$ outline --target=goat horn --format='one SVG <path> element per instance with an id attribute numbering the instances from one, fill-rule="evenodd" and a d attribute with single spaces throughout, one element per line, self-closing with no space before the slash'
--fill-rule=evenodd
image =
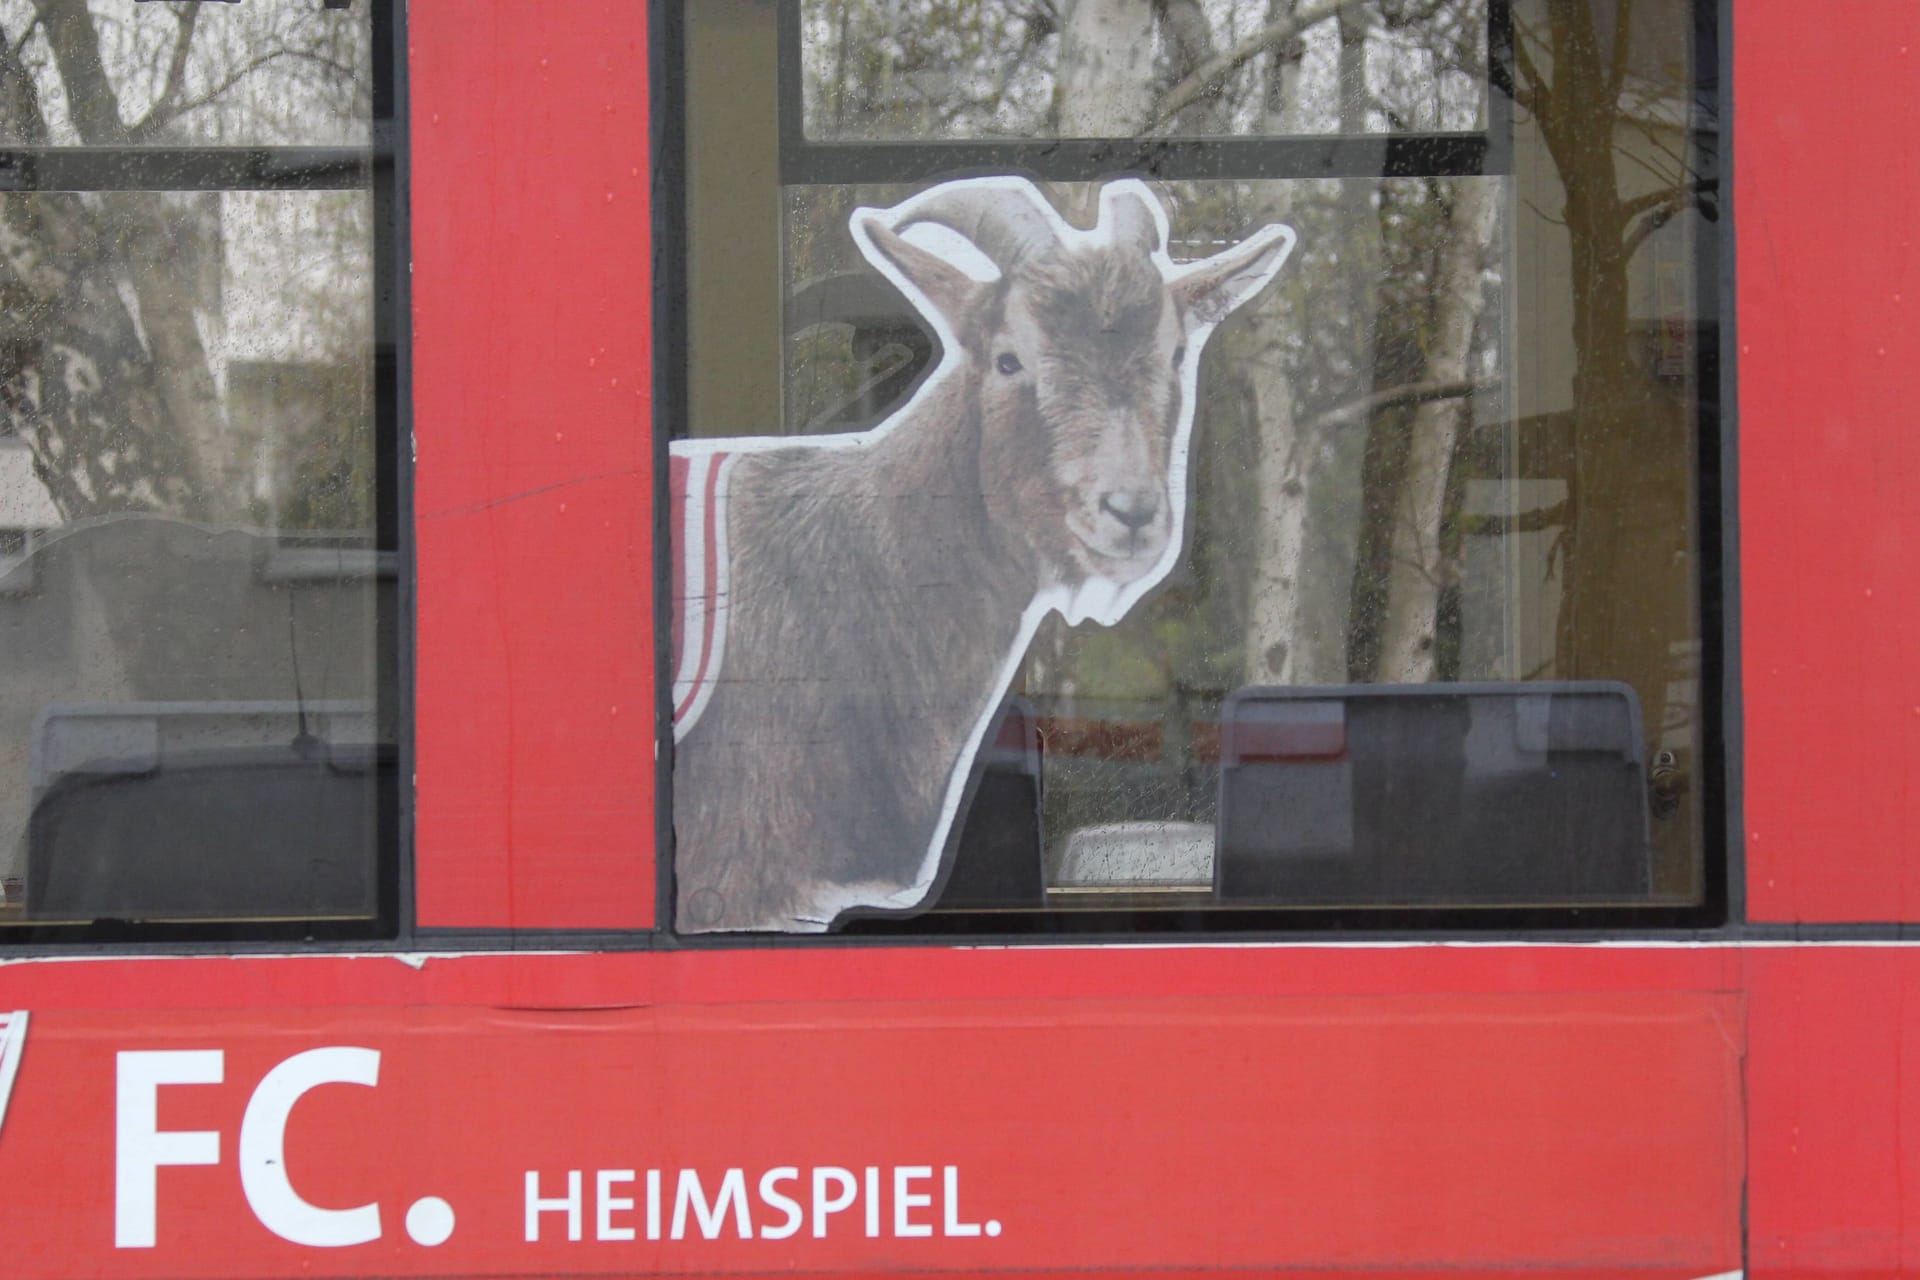
<path id="1" fill-rule="evenodd" d="M 1135 186 L 1119 190 L 1103 203 L 1103 213 L 1110 219 L 1115 240 L 1149 253 L 1162 249 L 1160 227 L 1147 200 Z"/>
<path id="2" fill-rule="evenodd" d="M 1007 186 L 955 185 L 932 191 L 928 198 L 918 203 L 900 228 L 923 222 L 931 222 L 946 226 L 969 240 L 1004 272 L 1056 242 L 1056 230 L 1046 214 L 1034 202 L 1037 197 Z"/>

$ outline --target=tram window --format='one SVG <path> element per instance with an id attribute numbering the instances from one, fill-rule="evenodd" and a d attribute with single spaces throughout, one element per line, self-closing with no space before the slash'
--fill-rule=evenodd
<path id="1" fill-rule="evenodd" d="M 700 0 L 679 10 L 685 190 L 668 359 L 680 390 L 671 480 L 676 928 L 684 932 L 1279 927 L 1298 921 L 1588 919 L 1595 910 L 1699 920 L 1714 911 L 1711 557 L 1718 511 L 1717 36 L 1706 0 L 1453 0 L 1355 5 L 905 5 L 878 0 Z"/>
<path id="2" fill-rule="evenodd" d="M 391 109 L 382 5 L 253 0 L 243 5 L 151 4 L 125 0 L 0 0 L 0 289 L 7 297 L 0 367 L 0 653 L 0 938 L 366 935 L 391 928 L 396 817 L 392 317 L 381 310 L 389 165 L 375 163 L 374 120 Z"/>

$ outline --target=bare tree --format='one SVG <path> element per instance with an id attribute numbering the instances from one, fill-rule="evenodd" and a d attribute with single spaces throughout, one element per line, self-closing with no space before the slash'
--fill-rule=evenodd
<path id="1" fill-rule="evenodd" d="M 1692 574 L 1688 559 L 1692 468 L 1647 466 L 1648 458 L 1672 455 L 1671 441 L 1684 429 L 1687 406 L 1662 393 L 1635 349 L 1635 327 L 1629 313 L 1629 265 L 1648 235 L 1678 212 L 1699 205 L 1710 208 L 1714 185 L 1694 172 L 1684 144 L 1652 131 L 1628 95 L 1635 26 L 1631 0 L 1619 0 L 1609 40 L 1603 40 L 1592 4 L 1547 0 L 1537 22 L 1522 25 L 1516 47 L 1515 101 L 1537 121 L 1563 189 L 1565 237 L 1572 261 L 1571 288 L 1573 430 L 1559 468 L 1572 480 L 1570 524 L 1565 535 L 1566 599 L 1560 618 L 1559 666 L 1569 675 L 1590 671 L 1601 661 L 1629 670 L 1653 705 L 1659 705 L 1671 637 L 1686 633 Z M 1642 187 L 1652 187 L 1630 195 L 1629 167 Z M 1644 590 L 1649 574 L 1663 585 Z M 1681 99 L 1681 85 L 1666 90 Z M 1622 590 L 1632 580 L 1643 589 Z"/>
<path id="2" fill-rule="evenodd" d="M 36 474 L 65 519 L 127 511 L 155 511 L 219 523 L 243 523 L 249 513 L 246 454 L 228 417 L 218 356 L 226 312 L 221 196 L 213 193 L 31 191 L 0 194 L 0 293 L 9 303 L 0 318 L 0 414 L 33 453 Z M 210 20 L 198 0 L 108 21 L 82 0 L 0 0 L 0 142 L 33 146 L 127 147 L 157 142 L 280 141 L 276 129 L 312 127 L 286 117 L 344 91 L 364 111 L 365 76 L 356 71 L 349 24 L 285 7 L 240 19 L 228 14 Z"/>
<path id="3" fill-rule="evenodd" d="M 1310 494 L 1316 460 L 1312 442 L 1297 431 L 1293 363 L 1282 349 L 1287 337 L 1277 324 L 1268 324 L 1248 336 L 1239 368 L 1251 392 L 1256 427 L 1258 484 L 1254 499 L 1256 527 L 1244 640 L 1246 679 L 1249 684 L 1284 684 L 1321 678 L 1320 666 L 1307 655 L 1310 631 L 1303 582 Z M 1270 132 L 1282 136 L 1299 131 L 1299 67 L 1304 54 L 1298 0 L 1269 0 L 1266 25 L 1262 30 L 1268 62 L 1263 123 Z M 1283 195 L 1275 192 L 1273 214 L 1281 217 Z"/>
<path id="4" fill-rule="evenodd" d="M 1413 410 L 1411 438 L 1392 521 L 1386 599 L 1378 661 L 1379 679 L 1418 684 L 1436 676 L 1437 624 L 1443 587 L 1454 572 L 1445 524 L 1447 492 L 1455 455 L 1469 417 L 1468 398 L 1434 396 Z M 1476 328 L 1485 301 L 1484 258 L 1493 238 L 1500 199 L 1494 182 L 1471 180 L 1456 184 L 1434 282 L 1433 334 L 1426 361 L 1428 385 L 1465 385 Z"/>
<path id="5" fill-rule="evenodd" d="M 1140 131 L 1148 124 L 1156 96 L 1152 68 L 1155 7 L 1150 0 L 1076 0 L 1067 16 L 1061 42 L 1055 105 L 1058 134 L 1069 137 L 1126 137 Z"/>
<path id="6" fill-rule="evenodd" d="M 1684 60 L 1676 71 L 1672 48 L 1691 33 L 1654 28 L 1661 9 L 1628 0 L 1533 0 L 1516 8 L 1514 101 L 1537 125 L 1565 198 L 1558 212 L 1571 269 L 1569 322 L 1573 359 L 1567 426 L 1542 453 L 1537 470 L 1564 479 L 1568 495 L 1557 544 L 1561 589 L 1553 669 L 1561 678 L 1610 677 L 1630 682 L 1646 711 L 1649 733 L 1659 735 L 1674 680 L 1691 678 L 1676 662 L 1675 649 L 1696 635 L 1693 398 L 1655 378 L 1630 309 L 1630 266 L 1652 234 L 1684 210 L 1713 211 L 1714 182 L 1698 171 L 1688 124 Z M 1690 816 L 1656 826 L 1659 868 L 1689 867 Z"/>
<path id="7" fill-rule="evenodd" d="M 1192 539 L 1194 574 L 1118 634 L 1072 635 L 1056 627 L 1038 637 L 1028 687 L 1065 691 L 1097 671 L 1089 686 L 1113 687 L 1112 673 L 1124 668 L 1135 685 L 1155 672 L 1170 686 L 1339 680 L 1347 673 L 1346 579 L 1363 518 L 1360 442 L 1377 413 L 1391 416 L 1403 438 L 1419 399 L 1401 391 L 1468 379 L 1468 353 L 1413 362 L 1380 368 L 1377 334 L 1423 331 L 1434 324 L 1434 269 L 1387 289 L 1379 283 L 1389 264 L 1437 252 L 1436 203 L 1413 219 L 1391 215 L 1385 182 L 1349 178 L 1329 182 L 1169 183 L 1193 252 L 1242 226 L 1284 218 L 1302 226 L 1303 254 L 1272 303 L 1223 334 L 1206 382 L 1205 455 L 1245 464 L 1201 468 Z M 1365 135 L 1405 128 L 1465 128 L 1484 69 L 1485 7 L 1472 0 L 1272 0 L 1257 9 L 1210 0 L 1065 0 L 1010 8 L 1002 26 L 945 13 L 940 0 L 809 0 L 813 25 L 809 129 L 858 136 L 992 136 L 1023 119 L 1029 133 L 1108 137 L 1146 134 Z M 918 113 L 892 107 L 910 85 L 939 88 L 950 105 Z M 1030 116 L 1033 85 L 1047 85 L 1048 118 Z M 866 119 L 836 123 L 839 103 L 862 103 Z M 1400 499 L 1399 476 L 1378 488 L 1385 511 Z M 864 40 L 880 51 L 866 62 L 851 50 Z M 1371 404 L 1371 411 L 1342 417 L 1342 406 Z"/>

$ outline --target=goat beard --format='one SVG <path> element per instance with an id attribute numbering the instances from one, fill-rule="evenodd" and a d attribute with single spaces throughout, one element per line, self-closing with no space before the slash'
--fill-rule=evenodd
<path id="1" fill-rule="evenodd" d="M 1091 568 L 1077 556 L 1069 570 L 1044 581 L 1035 599 L 1042 612 L 1051 609 L 1060 612 L 1068 624 L 1076 626 L 1091 622 L 1106 626 L 1117 625 L 1141 597 L 1162 579 L 1170 566 L 1167 546 L 1163 541 L 1153 560 L 1147 561 L 1135 572 L 1114 574 Z"/>

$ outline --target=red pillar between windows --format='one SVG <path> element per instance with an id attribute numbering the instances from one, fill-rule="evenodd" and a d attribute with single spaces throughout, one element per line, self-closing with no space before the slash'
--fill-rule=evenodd
<path id="1" fill-rule="evenodd" d="M 646 928 L 654 921 L 654 690 L 647 6 L 627 0 L 568 0 L 563 14 L 495 0 L 419 0 L 409 7 L 417 546 L 417 904 L 421 927 Z"/>
<path id="2" fill-rule="evenodd" d="M 1912 921 L 1920 918 L 1920 859 L 1912 852 L 1920 811 L 1920 460 L 1920 276 L 1914 245 L 1920 234 L 1920 152 L 1909 143 L 1920 127 L 1920 7 L 1907 0 L 1857 0 L 1813 10 L 1799 0 L 1744 0 L 1733 7 L 1738 285 L 1740 619 L 1744 669 L 1746 863 L 1750 916 L 1769 921 Z"/>

